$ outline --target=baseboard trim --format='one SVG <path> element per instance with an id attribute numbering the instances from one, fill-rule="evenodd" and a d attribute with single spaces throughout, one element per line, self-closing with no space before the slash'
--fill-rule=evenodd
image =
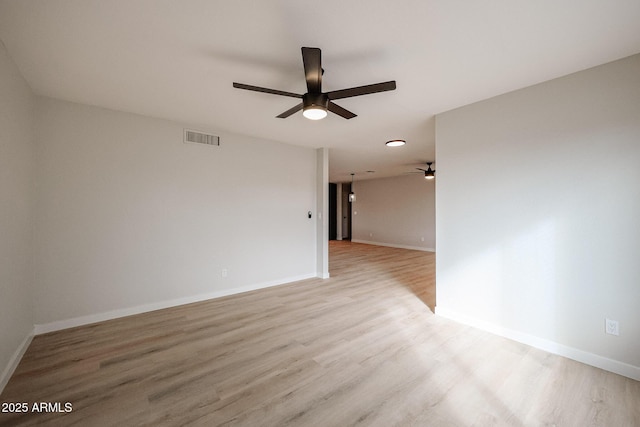
<path id="1" fill-rule="evenodd" d="M 372 245 L 389 247 L 405 249 L 422 251 L 429 252 L 435 252 L 435 248 L 428 248 L 416 246 L 404 245 L 387 243 L 355 239 L 350 240 L 354 243 L 368 244 Z"/>
<path id="2" fill-rule="evenodd" d="M 510 329 L 488 322 L 476 319 L 448 309 L 436 306 L 435 311 L 436 315 L 492 333 L 530 346 L 595 367 L 627 377 L 640 382 L 640 367 L 632 365 L 571 347 L 555 342 Z"/>
<path id="3" fill-rule="evenodd" d="M 0 395 L 6 386 L 22 358 L 29 346 L 35 334 L 33 329 L 23 340 L 14 353 L 10 359 L 9 362 L 2 373 L 0 377 Z"/>
<path id="4" fill-rule="evenodd" d="M 148 312 L 173 307 L 242 293 L 291 283 L 312 278 L 317 278 L 317 272 L 307 274 L 240 287 L 232 288 L 219 291 L 157 302 L 138 306 L 114 310 L 106 312 L 35 325 L 34 330 L 35 335 L 37 335 L 90 324 Z"/>

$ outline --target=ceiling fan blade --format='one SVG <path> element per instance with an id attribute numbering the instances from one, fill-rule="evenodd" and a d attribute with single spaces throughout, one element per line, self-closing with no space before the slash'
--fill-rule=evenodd
<path id="1" fill-rule="evenodd" d="M 297 98 L 302 98 L 303 95 L 293 93 L 289 92 L 272 89 L 243 84 L 234 82 L 232 87 L 236 88 L 253 91 L 266 93 Z"/>
<path id="2" fill-rule="evenodd" d="M 427 172 L 427 170 L 420 168 L 416 168 L 417 170 L 421 170 L 422 171 Z"/>
<path id="3" fill-rule="evenodd" d="M 334 91 L 329 92 L 326 94 L 330 100 L 341 99 L 380 92 L 394 90 L 396 89 L 396 83 L 397 82 L 393 81 L 386 82 L 362 86 L 346 89 Z"/>
<path id="4" fill-rule="evenodd" d="M 309 93 L 321 93 L 322 89 L 322 79 L 321 56 L 321 50 L 317 48 L 301 47 L 307 88 Z"/>
<path id="5" fill-rule="evenodd" d="M 328 102 L 328 110 L 346 119 L 350 119 L 356 117 L 357 115 L 348 110 L 345 109 L 332 102 Z"/>
<path id="6" fill-rule="evenodd" d="M 286 118 L 299 111 L 303 109 L 303 103 L 301 103 L 284 112 L 277 116 L 275 117 L 280 118 Z"/>

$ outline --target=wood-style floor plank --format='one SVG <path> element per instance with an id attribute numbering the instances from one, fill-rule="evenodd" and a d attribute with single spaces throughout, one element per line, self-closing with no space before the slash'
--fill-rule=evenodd
<path id="1" fill-rule="evenodd" d="M 69 402 L 74 405 L 71 413 L 0 414 L 0 425 L 105 426 L 425 426 L 640 426 L 640 383 L 434 316 L 435 298 L 435 254 L 343 242 L 330 242 L 330 280 L 314 279 L 36 336 L 0 398 L 0 402 Z"/>

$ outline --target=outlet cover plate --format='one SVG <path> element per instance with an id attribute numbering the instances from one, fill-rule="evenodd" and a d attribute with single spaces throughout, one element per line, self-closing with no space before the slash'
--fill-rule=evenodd
<path id="1" fill-rule="evenodd" d="M 612 335 L 619 336 L 619 322 L 615 320 L 612 320 L 607 318 L 606 320 L 605 318 L 605 332 L 608 334 Z"/>

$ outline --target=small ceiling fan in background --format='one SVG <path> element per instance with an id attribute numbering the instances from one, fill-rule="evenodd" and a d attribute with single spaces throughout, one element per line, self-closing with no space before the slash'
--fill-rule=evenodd
<path id="1" fill-rule="evenodd" d="M 430 180 L 435 178 L 435 170 L 433 170 L 432 171 L 431 166 L 434 162 L 426 162 L 426 163 L 428 167 L 426 170 L 421 168 L 415 168 L 417 169 L 424 172 L 424 178 Z"/>
<path id="2" fill-rule="evenodd" d="M 354 113 L 343 108 L 331 101 L 335 100 L 364 95 L 396 89 L 396 81 L 391 81 L 327 92 L 322 92 L 322 76 L 324 72 L 321 65 L 321 52 L 320 48 L 301 47 L 306 83 L 308 92 L 302 95 L 293 93 L 234 82 L 232 87 L 242 89 L 297 98 L 301 98 L 302 102 L 275 117 L 286 118 L 301 110 L 306 118 L 313 120 L 319 120 L 327 116 L 328 110 L 346 119 L 357 117 Z"/>

